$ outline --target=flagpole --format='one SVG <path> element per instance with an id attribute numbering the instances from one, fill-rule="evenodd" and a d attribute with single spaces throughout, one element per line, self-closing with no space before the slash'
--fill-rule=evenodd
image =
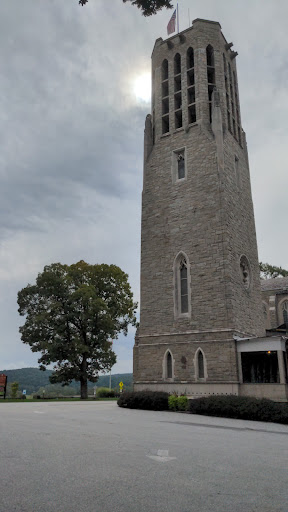
<path id="1" fill-rule="evenodd" d="M 177 25 L 178 35 L 179 33 L 179 20 L 178 5 L 178 1 L 177 4 Z"/>

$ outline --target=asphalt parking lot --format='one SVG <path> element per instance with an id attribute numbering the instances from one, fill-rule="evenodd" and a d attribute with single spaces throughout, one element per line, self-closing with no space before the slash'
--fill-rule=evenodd
<path id="1" fill-rule="evenodd" d="M 56 402 L 40 403 L 0 403 L 0 449 L 1 473 L 0 512 L 127 512 L 284 512 L 288 512 L 288 479 L 287 475 L 288 427 L 283 425 L 215 418 L 177 413 L 128 410 L 119 408 L 115 402 Z"/>

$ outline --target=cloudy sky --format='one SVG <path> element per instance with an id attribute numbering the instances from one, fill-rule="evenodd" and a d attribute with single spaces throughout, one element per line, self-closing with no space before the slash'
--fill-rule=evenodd
<path id="1" fill-rule="evenodd" d="M 128 273 L 135 298 L 139 301 L 140 236 L 143 132 L 145 116 L 150 111 L 149 86 L 150 58 L 155 39 L 159 37 L 166 38 L 166 27 L 173 11 L 164 11 L 151 18 L 144 18 L 138 9 L 120 0 L 92 0 L 84 7 L 79 6 L 77 0 L 2 0 L 0 7 L 0 49 L 1 61 L 0 84 L 0 191 L 1 195 L 0 276 L 0 369 L 37 366 L 37 355 L 21 342 L 18 329 L 22 321 L 17 312 L 17 291 L 32 282 L 45 265 L 58 261 L 69 264 L 83 259 L 90 263 L 115 263 Z M 287 205 L 288 178 L 286 150 L 288 146 L 288 104 L 287 95 L 288 73 L 287 0 L 179 0 L 180 30 L 188 28 L 189 21 L 199 17 L 219 21 L 225 36 L 239 53 L 237 58 L 242 120 L 247 136 L 260 260 L 288 268 Z M 133 329 L 126 338 L 121 337 L 114 346 L 119 357 L 112 373 L 132 371 Z"/>

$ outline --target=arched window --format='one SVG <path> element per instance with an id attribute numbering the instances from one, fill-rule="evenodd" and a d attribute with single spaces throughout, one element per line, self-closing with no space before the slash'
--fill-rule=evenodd
<path id="1" fill-rule="evenodd" d="M 202 380 L 206 380 L 207 376 L 207 366 L 205 356 L 203 350 L 199 347 L 196 352 L 195 355 L 194 361 L 195 367 L 195 377 L 196 381 L 201 379 Z"/>
<path id="2" fill-rule="evenodd" d="M 235 72 L 233 70 L 233 79 L 235 96 L 236 116 L 236 122 L 237 130 L 238 134 L 237 137 L 240 144 L 241 146 L 241 129 L 240 114 L 240 110 L 238 94 L 237 80 Z"/>
<path id="3" fill-rule="evenodd" d="M 168 133 L 170 128 L 169 125 L 169 92 L 168 69 L 168 62 L 166 58 L 162 63 L 162 134 Z"/>
<path id="4" fill-rule="evenodd" d="M 208 45 L 206 49 L 207 67 L 208 94 L 209 108 L 210 123 L 212 120 L 212 94 L 214 89 L 216 85 L 215 74 L 214 55 L 214 51 L 212 45 Z"/>
<path id="5" fill-rule="evenodd" d="M 196 123 L 196 107 L 195 88 L 195 84 L 194 61 L 194 50 L 190 47 L 187 51 L 187 62 L 186 60 L 187 68 L 187 93 L 188 115 L 188 124 Z"/>
<path id="6" fill-rule="evenodd" d="M 168 79 L 168 61 L 166 58 L 164 61 L 163 59 L 162 66 L 162 81 Z"/>
<path id="7" fill-rule="evenodd" d="M 187 70 L 194 67 L 194 52 L 193 48 L 190 47 L 187 51 Z"/>
<path id="8" fill-rule="evenodd" d="M 174 362 L 172 353 L 169 349 L 165 352 L 163 360 L 163 379 L 173 379 L 174 377 Z"/>
<path id="9" fill-rule="evenodd" d="M 287 324 L 288 322 L 288 300 L 284 300 L 286 301 L 282 302 L 281 309 L 282 309 L 283 323 Z"/>
<path id="10" fill-rule="evenodd" d="M 174 75 L 180 74 L 181 72 L 181 57 L 179 53 L 177 53 L 174 58 Z"/>
<path id="11" fill-rule="evenodd" d="M 206 49 L 207 62 L 207 66 L 211 66 L 214 67 L 214 52 L 213 47 L 209 44 Z"/>
<path id="12" fill-rule="evenodd" d="M 224 78 L 225 80 L 226 101 L 227 115 L 228 130 L 231 132 L 231 121 L 230 102 L 230 93 L 228 76 L 227 69 L 227 63 L 225 55 L 223 53 Z"/>
<path id="13" fill-rule="evenodd" d="M 241 255 L 240 260 L 240 270 L 241 280 L 244 287 L 247 291 L 250 288 L 251 284 L 252 276 L 250 264 L 248 259 L 245 255 Z"/>
<path id="14" fill-rule="evenodd" d="M 202 351 L 200 350 L 198 353 L 198 362 L 197 360 L 198 366 L 198 377 L 200 378 L 204 378 L 204 359 Z"/>
<path id="15" fill-rule="evenodd" d="M 175 296 L 174 305 L 174 312 L 176 319 L 182 316 L 186 317 L 190 315 L 191 306 L 190 291 L 190 268 L 187 256 L 183 253 L 179 253 L 174 262 L 174 298 Z"/>
<path id="16" fill-rule="evenodd" d="M 232 119 L 232 132 L 234 136 L 236 139 L 237 141 L 238 133 L 236 127 L 236 122 L 235 103 L 234 88 L 233 83 L 232 72 L 230 63 L 228 63 L 229 78 L 230 88 L 231 111 Z"/>
<path id="17" fill-rule="evenodd" d="M 172 177 L 173 183 L 176 183 L 183 182 L 187 177 L 186 147 L 172 151 Z"/>
<path id="18" fill-rule="evenodd" d="M 183 124 L 182 109 L 182 92 L 181 69 L 181 57 L 179 53 L 177 53 L 174 58 L 174 117 L 175 129 L 181 128 Z"/>
<path id="19" fill-rule="evenodd" d="M 181 261 L 180 266 L 180 297 L 181 309 L 181 313 L 187 313 L 188 311 L 188 286 L 187 267 L 187 263 L 184 257 Z"/>
<path id="20" fill-rule="evenodd" d="M 184 152 L 180 153 L 179 153 L 177 158 L 178 174 L 178 179 L 182 179 L 185 178 L 185 163 Z"/>
<path id="21" fill-rule="evenodd" d="M 167 355 L 166 359 L 167 371 L 167 378 L 172 378 L 172 357 L 170 352 L 168 352 Z"/>

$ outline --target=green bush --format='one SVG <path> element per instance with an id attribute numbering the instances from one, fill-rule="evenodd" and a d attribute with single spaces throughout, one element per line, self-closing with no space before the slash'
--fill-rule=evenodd
<path id="1" fill-rule="evenodd" d="M 178 396 L 174 394 L 173 394 L 169 396 L 168 401 L 169 410 L 175 411 L 178 410 Z"/>
<path id="2" fill-rule="evenodd" d="M 16 399 L 17 398 L 17 394 L 19 389 L 19 383 L 17 382 L 12 382 L 11 385 L 11 397 L 12 399 Z"/>
<path id="3" fill-rule="evenodd" d="M 168 410 L 168 400 L 169 394 L 165 392 L 157 391 L 153 391 L 145 390 L 147 391 L 129 392 L 125 392 L 121 394 L 117 402 L 118 406 L 123 407 L 134 409 L 157 410 Z"/>
<path id="4" fill-rule="evenodd" d="M 113 389 L 109 390 L 111 389 L 104 387 L 98 387 L 96 393 L 96 397 L 101 398 L 114 398 L 116 395 L 117 397 L 115 390 Z"/>
<path id="5" fill-rule="evenodd" d="M 187 396 L 183 395 L 182 395 L 178 397 L 178 410 L 181 411 L 186 411 L 188 407 L 189 402 Z"/>
<path id="6" fill-rule="evenodd" d="M 189 408 L 190 413 L 203 415 L 223 417 L 260 421 L 288 424 L 288 404 L 276 403 L 268 399 L 259 399 L 251 397 L 246 397 L 234 396 L 212 396 L 194 399 L 190 401 Z"/>
<path id="7" fill-rule="evenodd" d="M 187 396 L 184 395 L 178 396 L 174 394 L 169 396 L 168 401 L 169 409 L 173 411 L 186 411 L 188 407 L 188 400 Z"/>

